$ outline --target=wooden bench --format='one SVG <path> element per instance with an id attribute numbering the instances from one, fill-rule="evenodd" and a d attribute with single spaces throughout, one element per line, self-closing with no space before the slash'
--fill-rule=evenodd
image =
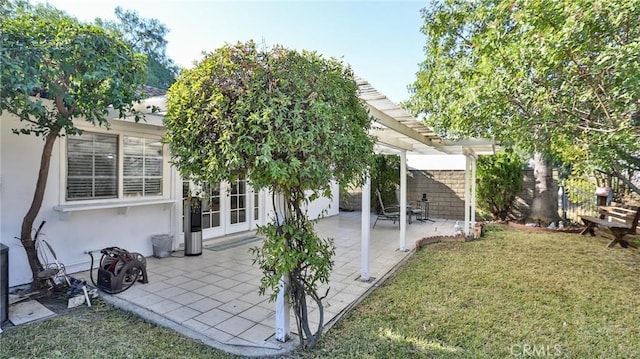
<path id="1" fill-rule="evenodd" d="M 606 247 L 613 247 L 617 243 L 626 248 L 630 247 L 637 248 L 637 246 L 622 238 L 628 234 L 635 234 L 637 225 L 640 218 L 640 207 L 634 209 L 630 209 L 613 206 L 600 206 L 598 210 L 600 217 L 586 216 L 580 216 L 586 227 L 581 233 L 583 235 L 589 234 L 595 236 L 594 229 L 597 227 L 610 230 L 615 238 Z"/>

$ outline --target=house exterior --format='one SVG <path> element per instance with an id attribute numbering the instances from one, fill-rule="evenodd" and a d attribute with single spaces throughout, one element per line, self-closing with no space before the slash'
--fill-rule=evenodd
<path id="1" fill-rule="evenodd" d="M 148 256 L 153 254 L 151 237 L 160 234 L 169 234 L 173 239 L 173 246 L 176 250 L 184 240 L 182 227 L 183 197 L 190 186 L 170 163 L 169 147 L 161 141 L 164 132 L 162 106 L 157 114 L 149 113 L 146 106 L 164 103 L 164 95 L 147 99 L 138 109 L 145 113 L 145 121 L 138 123 L 128 120 L 112 119 L 110 129 L 94 126 L 79 119 L 76 126 L 84 130 L 81 136 L 62 137 L 57 140 L 52 154 L 48 181 L 42 206 L 34 226 L 46 221 L 42 233 L 55 250 L 59 261 L 65 265 L 68 273 L 86 270 L 90 268 L 90 258 L 86 252 L 115 245 Z M 30 283 L 32 278 L 25 252 L 19 239 L 22 220 L 30 205 L 35 188 L 43 142 L 42 138 L 28 135 L 15 135 L 11 130 L 23 126 L 14 115 L 3 112 L 0 123 L 0 242 L 9 247 L 9 286 L 15 286 Z M 203 239 L 209 239 L 253 230 L 270 219 L 271 197 L 264 191 L 253 191 L 247 180 L 240 180 L 235 183 L 210 184 L 203 187 L 200 194 L 203 200 Z M 338 214 L 338 185 L 333 183 L 334 199 L 322 198 L 310 204 L 308 210 L 310 217 L 316 217 L 322 213 L 333 215 Z"/>
<path id="2" fill-rule="evenodd" d="M 183 241 L 183 197 L 195 187 L 180 176 L 177 170 L 171 166 L 168 146 L 161 141 L 164 131 L 162 120 L 166 111 L 165 95 L 157 95 L 146 100 L 136 108 L 145 115 L 145 121 L 137 123 L 127 119 L 118 119 L 114 112 L 109 130 L 79 120 L 76 125 L 85 131 L 82 136 L 60 137 L 53 148 L 48 181 L 43 204 L 34 226 L 46 219 L 46 224 L 42 232 L 69 273 L 90 269 L 90 258 L 86 253 L 115 245 L 148 257 L 153 254 L 151 238 L 156 235 L 169 235 L 173 240 L 173 248 L 177 249 Z M 371 134 L 377 138 L 376 152 L 399 155 L 401 160 L 400 189 L 400 207 L 407 205 L 407 155 L 461 155 L 465 171 L 464 192 L 464 229 L 468 232 L 475 221 L 475 165 L 477 156 L 494 153 L 496 146 L 492 141 L 472 140 L 453 143 L 445 141 L 379 92 L 365 80 L 356 78 L 360 96 L 373 118 Z M 22 126 L 16 117 L 4 112 L 0 122 L 0 242 L 9 247 L 9 286 L 28 284 L 32 276 L 19 238 L 21 223 L 33 197 L 42 147 L 42 139 L 34 136 L 14 135 L 11 130 Z M 247 180 L 239 180 L 235 183 L 221 183 L 199 186 L 198 195 L 202 197 L 202 222 L 204 239 L 222 238 L 228 235 L 251 231 L 273 219 L 271 196 L 265 191 L 254 191 Z M 368 243 L 370 236 L 370 182 L 362 187 L 362 278 L 368 278 Z M 336 215 L 339 211 L 339 185 L 332 182 L 332 198 L 320 198 L 309 204 L 307 211 L 310 218 Z M 399 250 L 406 250 L 406 214 L 402 211 L 399 238 Z M 152 107 L 161 109 L 151 112 Z"/>

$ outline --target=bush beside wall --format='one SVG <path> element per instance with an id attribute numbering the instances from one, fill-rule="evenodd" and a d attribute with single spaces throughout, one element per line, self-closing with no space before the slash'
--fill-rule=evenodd
<path id="1" fill-rule="evenodd" d="M 431 203 L 429 217 L 464 220 L 464 178 L 465 172 L 461 170 L 432 170 L 428 171 L 412 170 L 408 172 L 407 185 L 407 203 L 414 203 L 421 198 L 424 192 Z M 524 183 L 523 189 L 517 200 L 515 216 L 524 218 L 528 215 L 533 198 L 534 184 L 533 170 L 528 169 L 523 171 Z M 349 205 L 355 210 L 361 210 L 361 188 L 349 189 L 350 197 Z M 557 184 L 557 172 L 554 170 L 554 178 Z M 481 219 L 477 213 L 477 220 Z"/>

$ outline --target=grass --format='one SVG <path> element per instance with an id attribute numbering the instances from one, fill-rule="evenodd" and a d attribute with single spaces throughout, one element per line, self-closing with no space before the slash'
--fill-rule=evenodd
<path id="1" fill-rule="evenodd" d="M 640 333 L 637 314 L 640 307 L 640 251 L 619 248 L 606 249 L 607 239 L 572 234 L 520 232 L 491 226 L 482 240 L 465 243 L 441 243 L 430 245 L 414 255 L 400 272 L 366 299 L 323 337 L 318 348 L 310 352 L 296 352 L 291 356 L 299 358 L 494 358 L 521 357 L 610 358 L 631 358 L 640 353 Z M 0 358 L 229 358 L 233 357 L 103 304 L 89 308 L 83 307 L 66 316 L 5 331 L 0 337 Z"/>
<path id="2" fill-rule="evenodd" d="M 640 307 L 640 257 L 637 251 L 604 248 L 608 240 L 571 234 L 519 232 L 492 228 L 483 240 L 466 243 L 440 243 L 428 246 L 413 257 L 396 277 L 374 293 L 326 335 L 315 353 L 301 354 L 302 357 L 419 358 L 499 358 L 516 357 L 627 358 L 636 357 L 640 351 L 640 333 L 637 314 Z"/>
<path id="3" fill-rule="evenodd" d="M 0 334 L 0 358 L 135 358 L 213 358 L 238 358 L 207 346 L 198 341 L 187 338 L 171 330 L 148 323 L 133 315 L 116 309 L 100 300 L 93 300 L 91 308 L 84 306 L 74 310 L 68 315 L 58 316 L 53 319 L 9 329 Z"/>

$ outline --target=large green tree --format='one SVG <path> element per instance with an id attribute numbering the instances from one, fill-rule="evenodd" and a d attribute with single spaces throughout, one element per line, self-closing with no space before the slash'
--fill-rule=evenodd
<path id="1" fill-rule="evenodd" d="M 427 122 L 445 134 L 456 136 L 482 135 L 491 137 L 535 153 L 536 167 L 536 195 L 540 196 L 545 189 L 538 186 L 549 184 L 551 159 L 560 159 L 573 165 L 575 170 L 592 170 L 597 168 L 630 181 L 628 170 L 632 163 L 637 169 L 640 150 L 638 123 L 634 116 L 638 111 L 640 76 L 640 45 L 640 2 L 636 0 L 528 0 L 516 1 L 488 0 L 472 1 L 454 0 L 437 2 L 423 10 L 424 25 L 423 32 L 427 36 L 426 55 L 413 87 L 415 92 L 409 104 L 415 113 L 425 113 Z"/>
<path id="2" fill-rule="evenodd" d="M 82 23 L 60 11 L 46 5 L 31 6 L 23 2 L 10 4 L 14 9 L 5 15 L 0 25 L 0 63 L 1 75 L 0 110 L 14 114 L 20 121 L 21 127 L 12 130 L 17 134 L 40 136 L 43 140 L 43 144 L 37 182 L 32 201 L 22 223 L 20 239 L 26 251 L 33 278 L 33 288 L 41 286 L 36 274 L 43 269 L 36 252 L 32 235 L 33 224 L 40 210 L 45 192 L 52 150 L 58 137 L 81 134 L 74 121 L 85 120 L 95 125 L 108 126 L 108 107 L 112 106 L 123 117 L 133 112 L 133 104 L 138 99 L 137 90 L 144 77 L 144 56 L 136 54 L 128 43 L 118 34 L 95 25 Z"/>
<path id="3" fill-rule="evenodd" d="M 121 32 L 125 40 L 131 44 L 134 50 L 147 56 L 147 66 L 145 82 L 146 85 L 162 89 L 168 89 L 170 85 L 174 82 L 179 70 L 171 58 L 167 57 L 166 50 L 167 41 L 166 37 L 170 30 L 165 25 L 155 18 L 141 18 L 137 12 L 130 10 L 125 10 L 118 6 L 115 10 L 117 21 L 108 21 L 101 19 L 96 19 L 97 23 L 104 27 L 110 27 L 116 29 Z"/>
<path id="4" fill-rule="evenodd" d="M 165 123 L 174 163 L 184 177 L 204 182 L 232 181 L 247 176 L 255 190 L 267 189 L 274 194 L 275 221 L 258 229 L 267 237 L 261 249 L 254 249 L 255 259 L 263 273 L 261 293 L 270 288 L 276 296 L 283 278 L 288 282 L 288 292 L 298 325 L 301 343 L 308 347 L 314 347 L 322 333 L 323 315 L 322 295 L 318 291 L 318 284 L 327 282 L 333 263 L 334 246 L 332 240 L 319 238 L 314 231 L 314 221 L 308 219 L 302 206 L 319 196 L 331 196 L 330 181 L 362 183 L 364 173 L 373 156 L 373 140 L 367 133 L 371 121 L 357 94 L 357 86 L 351 70 L 335 59 L 326 59 L 313 52 L 291 50 L 276 46 L 271 49 L 258 50 L 253 42 L 225 46 L 209 54 L 192 69 L 183 71 L 168 93 L 168 110 Z M 311 329 L 308 315 L 310 303 L 316 303 L 320 314 L 317 330 Z"/>

